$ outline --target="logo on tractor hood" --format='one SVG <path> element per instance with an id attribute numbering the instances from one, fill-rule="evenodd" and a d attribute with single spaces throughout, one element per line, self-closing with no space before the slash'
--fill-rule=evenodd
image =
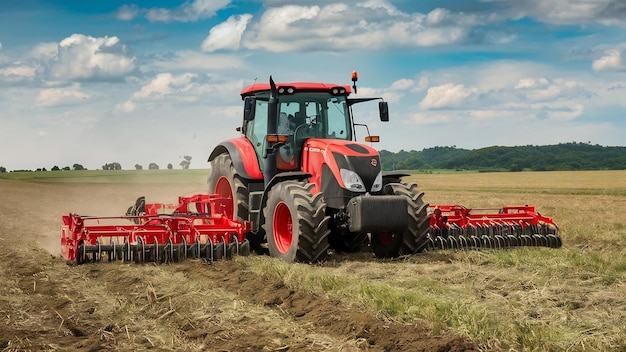
<path id="1" fill-rule="evenodd" d="M 372 158 L 370 162 L 370 164 L 373 166 L 371 167 L 376 167 L 377 165 L 377 159 L 373 158 Z"/>

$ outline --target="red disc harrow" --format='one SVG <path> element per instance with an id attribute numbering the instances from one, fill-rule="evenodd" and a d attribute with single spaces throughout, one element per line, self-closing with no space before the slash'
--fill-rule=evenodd
<path id="1" fill-rule="evenodd" d="M 430 205 L 431 212 L 429 238 L 431 247 L 440 249 L 459 248 L 498 248 L 524 246 L 542 246 L 554 248 L 560 248 L 562 243 L 558 227 L 551 218 L 543 216 L 535 211 L 535 207 L 530 205 L 520 206 L 507 206 L 500 208 L 467 208 L 460 205 Z"/>
<path id="2" fill-rule="evenodd" d="M 140 262 L 169 262 L 183 260 L 189 257 L 206 259 L 211 261 L 223 258 L 230 258 L 235 255 L 249 255 L 250 246 L 244 235 L 251 229 L 248 222 L 241 223 L 227 217 L 224 209 L 233 200 L 221 198 L 217 195 L 198 194 L 190 197 L 179 197 L 179 204 L 167 204 L 157 203 L 145 204 L 143 196 L 138 199 L 131 215 L 104 217 L 73 214 L 64 215 L 61 233 L 62 255 L 67 261 L 79 264 L 105 260 L 112 261 L 116 260 Z"/>

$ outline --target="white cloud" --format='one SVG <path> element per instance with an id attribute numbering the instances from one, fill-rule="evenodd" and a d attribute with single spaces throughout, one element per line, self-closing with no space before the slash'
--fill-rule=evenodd
<path id="1" fill-rule="evenodd" d="M 445 9 L 439 8 L 433 10 L 427 15 L 426 19 L 426 23 L 429 25 L 437 25 L 443 22 L 450 12 Z"/>
<path id="2" fill-rule="evenodd" d="M 377 97 L 379 96 L 390 103 L 399 103 L 406 94 L 408 92 L 418 92 L 424 90 L 427 84 L 428 79 L 422 76 L 418 81 L 407 78 L 402 78 L 393 82 L 389 87 L 383 88 L 362 87 L 358 87 L 358 93 L 360 96 Z"/>
<path id="3" fill-rule="evenodd" d="M 448 107 L 457 106 L 464 102 L 467 98 L 479 92 L 477 88 L 468 88 L 461 84 L 446 83 L 446 84 L 441 85 L 429 88 L 425 97 L 419 104 L 421 108 L 427 109 Z"/>
<path id="4" fill-rule="evenodd" d="M 380 9 L 387 13 L 391 15 L 403 15 L 401 11 L 400 11 L 394 6 L 386 0 L 368 0 L 363 2 L 357 3 L 356 6 L 366 8 L 376 9 Z"/>
<path id="5" fill-rule="evenodd" d="M 30 81 L 34 80 L 41 68 L 37 65 L 32 64 L 28 64 L 17 61 L 11 65 L 0 69 L 0 81 L 9 82 L 19 82 Z"/>
<path id="6" fill-rule="evenodd" d="M 368 97 L 381 97 L 390 103 L 398 103 L 404 95 L 403 91 L 392 88 L 385 88 L 379 89 L 368 87 L 358 87 L 357 91 L 359 96 Z"/>
<path id="7" fill-rule="evenodd" d="M 419 81 L 417 83 L 411 90 L 411 92 L 420 92 L 428 88 L 429 84 L 429 79 L 426 77 L 420 77 Z"/>
<path id="8" fill-rule="evenodd" d="M 455 126 L 485 126 L 493 123 L 504 124 L 514 129 L 516 125 L 526 125 L 534 121 L 546 120 L 547 121 L 566 121 L 573 120 L 582 115 L 585 109 L 584 105 L 571 102 L 544 102 L 542 103 L 506 103 L 489 105 L 482 108 L 454 109 L 455 110 L 430 110 L 418 112 L 411 115 L 411 122 L 420 125 L 445 125 L 449 126 L 451 131 L 457 128 Z"/>
<path id="9" fill-rule="evenodd" d="M 50 74 L 52 78 L 65 81 L 72 80 L 103 80 L 120 79 L 136 70 L 135 61 L 135 57 L 131 54 L 126 46 L 116 37 L 103 37 L 97 38 L 80 34 L 75 34 L 62 40 L 59 44 L 58 55 L 53 62 L 51 67 Z"/>
<path id="10" fill-rule="evenodd" d="M 45 89 L 41 90 L 38 96 L 36 101 L 39 106 L 47 107 L 51 107 L 65 105 L 70 105 L 77 104 L 89 98 L 89 95 L 77 89 L 80 87 L 77 84 L 72 87 L 68 88 L 57 88 Z"/>
<path id="11" fill-rule="evenodd" d="M 526 100 L 535 102 L 538 101 L 553 101 L 561 99 L 582 98 L 589 97 L 592 93 L 587 90 L 582 83 L 573 80 L 557 79 L 551 80 L 542 76 L 541 78 L 524 78 L 519 81 L 515 88 Z"/>
<path id="12" fill-rule="evenodd" d="M 431 81 L 433 85 L 436 83 L 459 82 L 468 86 L 478 87 L 482 93 L 492 90 L 496 90 L 508 89 L 519 84 L 519 81 L 530 76 L 532 74 L 544 76 L 554 72 L 552 68 L 546 66 L 535 62 L 501 60 L 503 61 L 492 61 L 484 65 L 470 65 L 458 67 L 453 67 L 432 73 L 427 76 Z"/>
<path id="13" fill-rule="evenodd" d="M 131 100 L 129 100 L 122 103 L 118 104 L 114 107 L 114 112 L 119 114 L 120 113 L 129 113 L 133 112 L 136 108 L 136 104 Z"/>
<path id="14" fill-rule="evenodd" d="M 116 113 L 130 113 L 141 109 L 154 109 L 161 106 L 200 105 L 211 104 L 218 107 L 229 103 L 238 101 L 238 94 L 244 84 L 242 80 L 226 81 L 213 79 L 204 74 L 186 73 L 179 74 L 165 73 L 159 73 L 152 80 L 142 86 L 125 101 L 116 105 L 113 110 Z"/>
<path id="15" fill-rule="evenodd" d="M 515 62 L 498 62 L 487 65 L 469 66 L 432 72 L 418 78 L 402 78 L 395 81 L 387 88 L 359 87 L 359 94 L 366 96 L 382 96 L 391 103 L 406 108 L 407 104 L 411 105 L 420 92 L 424 95 L 420 102 L 407 112 L 396 112 L 401 116 L 407 114 L 412 122 L 421 125 L 443 125 L 477 123 L 490 121 L 535 120 L 572 120 L 582 116 L 593 99 L 597 99 L 597 93 L 582 81 L 577 79 L 554 78 L 525 76 L 530 73 L 543 72 L 545 68 L 540 65 Z M 431 81 L 433 87 L 423 90 Z M 502 72 L 514 72 L 509 77 Z M 444 79 L 455 82 L 440 83 Z"/>
<path id="16" fill-rule="evenodd" d="M 391 88 L 391 89 L 398 90 L 408 90 L 414 87 L 416 83 L 413 79 L 409 79 L 403 78 L 392 83 Z"/>
<path id="17" fill-rule="evenodd" d="M 210 30 L 209 34 L 202 43 L 201 47 L 203 51 L 211 52 L 222 49 L 235 50 L 240 49 L 241 38 L 249 22 L 252 18 L 252 15 L 248 14 L 244 14 L 242 15 L 232 16 L 227 19 L 228 20 L 217 25 Z"/>
<path id="18" fill-rule="evenodd" d="M 626 3 L 622 0 L 552 0 L 548 1 L 540 0 L 529 0 L 525 1 L 513 0 L 489 0 L 492 2 L 508 2 L 510 6 L 510 10 L 512 18 L 531 17 L 543 22 L 557 24 L 567 24 L 600 23 L 606 25 L 621 24 L 625 24 L 626 12 Z"/>
<path id="19" fill-rule="evenodd" d="M 188 91 L 191 87 L 193 83 L 193 79 L 198 75 L 189 73 L 175 76 L 170 73 L 160 73 L 150 83 L 144 86 L 137 92 L 133 94 L 133 99 L 149 99 L 158 100 L 170 94 Z"/>
<path id="20" fill-rule="evenodd" d="M 299 22 L 302 23 L 316 18 L 320 11 L 320 6 L 310 6 L 288 5 L 278 8 L 271 8 L 265 11 L 258 25 L 258 32 L 257 36 L 262 40 L 266 38 L 270 40 L 274 38 L 279 39 L 291 36 L 290 30 L 298 31 L 303 34 L 301 29 L 292 25 Z M 312 27 L 311 33 L 316 32 Z M 263 46 L 263 43 L 258 43 L 259 46 Z M 307 38 L 303 36 L 303 41 Z M 336 5 L 331 8 L 337 8 Z"/>
<path id="21" fill-rule="evenodd" d="M 530 124 L 543 125 L 576 120 L 578 124 L 585 123 L 594 107 L 614 103 L 616 98 L 621 92 L 615 90 L 607 91 L 608 87 L 619 86 L 619 84 L 602 83 L 595 77 L 530 62 L 501 61 L 482 65 L 471 65 L 442 69 L 431 72 L 423 72 L 420 79 L 430 83 L 432 87 L 428 89 L 418 105 L 412 102 L 420 93 L 407 95 L 397 104 L 406 108 L 414 104 L 412 108 L 397 113 L 401 116 L 409 116 L 409 124 L 426 125 L 433 129 L 447 128 L 451 131 L 447 138 L 455 134 L 460 137 L 465 128 L 478 131 L 483 128 L 517 131 L 517 126 L 526 126 Z M 402 88 L 406 91 L 414 92 L 417 80 L 404 78 L 392 83 L 392 87 Z M 557 75 L 559 78 L 551 78 L 547 75 Z M 623 100 L 618 105 L 626 106 Z"/>
<path id="22" fill-rule="evenodd" d="M 131 20 L 135 18 L 139 13 L 140 11 L 139 7 L 133 4 L 129 5 L 123 5 L 115 11 L 114 15 L 116 19 L 121 20 Z"/>
<path id="23" fill-rule="evenodd" d="M 136 5 L 132 4 L 126 4 L 119 7 L 112 15 L 119 20 L 130 21 L 141 15 L 152 22 L 193 22 L 215 16 L 217 11 L 226 7 L 230 4 L 231 0 L 193 0 L 191 1 L 186 1 L 181 5 L 174 9 L 160 8 L 140 8 Z"/>
<path id="24" fill-rule="evenodd" d="M 622 58 L 622 52 L 617 49 L 613 49 L 606 52 L 605 51 L 605 55 L 598 59 L 593 61 L 592 65 L 593 71 L 620 71 L 626 69 L 626 63 Z"/>
<path id="25" fill-rule="evenodd" d="M 522 89 L 539 87 L 543 87 L 547 86 L 549 82 L 548 81 L 547 79 L 542 77 L 542 78 L 537 79 L 533 78 L 525 78 L 521 79 L 515 87 L 515 89 Z"/>
<path id="26" fill-rule="evenodd" d="M 572 120 L 580 116 L 584 111 L 584 105 L 577 103 L 571 103 L 565 104 L 558 102 L 547 102 L 549 103 L 537 104 L 531 104 L 531 109 L 538 111 L 539 117 L 546 118 L 552 120 L 558 120 L 563 121 Z"/>
<path id="27" fill-rule="evenodd" d="M 486 25 L 497 19 L 485 15 L 454 13 L 441 9 L 436 9 L 427 14 L 402 12 L 385 0 L 378 0 L 358 3 L 354 6 L 349 6 L 343 2 L 321 6 L 288 5 L 268 8 L 258 21 L 248 26 L 243 36 L 243 46 L 250 49 L 261 49 L 275 52 L 296 51 L 344 51 L 358 49 L 380 50 L 384 49 L 442 45 L 461 42 L 467 39 L 476 27 Z"/>
<path id="28" fill-rule="evenodd" d="M 147 19 L 153 22 L 171 22 L 175 21 L 180 22 L 191 22 L 213 17 L 217 11 L 225 7 L 230 4 L 231 0 L 195 0 L 191 1 L 187 1 L 175 9 L 171 10 L 163 8 L 146 9 L 145 11 Z"/>
<path id="29" fill-rule="evenodd" d="M 58 55 L 58 43 L 54 42 L 50 42 L 46 43 L 41 43 L 37 44 L 34 48 L 29 51 L 28 57 L 44 61 L 48 61 L 54 58 Z"/>

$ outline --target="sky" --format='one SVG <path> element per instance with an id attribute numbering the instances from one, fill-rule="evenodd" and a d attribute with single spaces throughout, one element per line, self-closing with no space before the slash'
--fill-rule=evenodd
<path id="1" fill-rule="evenodd" d="M 352 71 L 359 72 L 358 97 L 383 97 L 389 104 L 390 122 L 378 122 L 376 102 L 356 105 L 355 122 L 367 124 L 371 133 L 382 140 L 374 147 L 394 152 L 444 146 L 471 149 L 493 146 L 540 145 L 579 142 L 611 146 L 626 146 L 626 0 L 218 0 L 158 1 L 128 0 L 88 1 L 60 0 L 0 1 L 0 165 L 10 170 L 72 166 L 75 162 L 93 170 L 117 161 L 127 170 L 154 162 L 164 169 L 169 162 L 177 169 L 185 154 L 192 157 L 190 168 L 208 168 L 207 157 L 219 142 L 240 136 L 234 129 L 242 123 L 241 88 L 254 82 L 267 82 L 270 75 L 278 82 L 311 81 L 349 85 Z M 366 131 L 357 129 L 360 139 Z"/>

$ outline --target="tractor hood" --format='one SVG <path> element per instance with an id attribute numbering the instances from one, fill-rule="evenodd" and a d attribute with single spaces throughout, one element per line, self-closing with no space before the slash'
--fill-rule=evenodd
<path id="1" fill-rule="evenodd" d="M 323 139 L 312 138 L 307 140 L 304 144 L 302 152 L 302 163 L 303 171 L 308 172 L 313 175 L 311 181 L 326 194 L 329 188 L 339 188 L 354 194 L 380 191 L 382 184 L 382 171 L 379 154 L 375 149 L 367 145 L 345 140 Z"/>

